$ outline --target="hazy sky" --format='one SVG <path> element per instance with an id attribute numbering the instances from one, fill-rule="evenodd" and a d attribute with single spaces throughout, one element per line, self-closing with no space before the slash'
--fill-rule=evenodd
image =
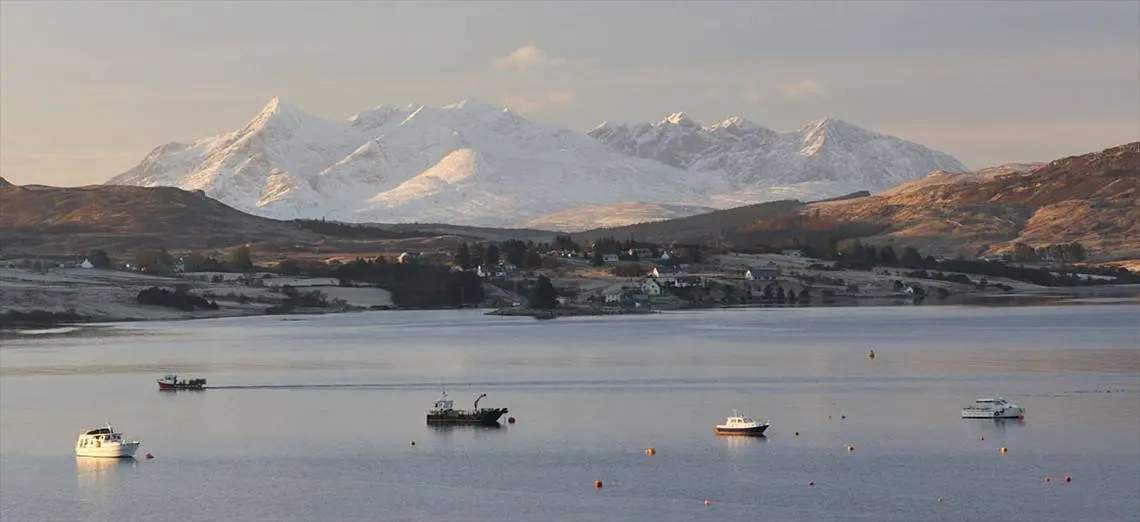
<path id="1" fill-rule="evenodd" d="M 508 107 L 535 121 L 585 131 L 604 120 L 619 122 L 657 121 L 679 110 L 707 125 L 737 115 L 775 129 L 792 129 L 827 115 L 943 150 L 975 169 L 1009 161 L 1049 160 L 1140 140 L 1140 1 L 904 2 L 649 2 L 534 1 L 441 3 L 257 1 L 57 2 L 3 0 L 0 4 L 0 174 L 15 182 L 69 185 L 100 182 L 135 165 L 153 148 L 169 141 L 188 141 L 238 128 L 276 95 L 315 115 L 339 119 L 380 104 L 449 104 L 469 97 Z"/>

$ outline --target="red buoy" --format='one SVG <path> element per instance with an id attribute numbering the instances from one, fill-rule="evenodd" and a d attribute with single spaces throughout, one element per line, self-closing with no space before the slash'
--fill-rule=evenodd
<path id="1" fill-rule="evenodd" d="M 150 453 L 146 453 L 145 456 L 146 459 L 152 459 L 155 457 Z"/>
<path id="2" fill-rule="evenodd" d="M 814 485 L 814 481 L 809 481 L 808 484 L 809 487 L 813 487 Z"/>
<path id="3" fill-rule="evenodd" d="M 514 424 L 516 421 L 515 417 L 512 416 L 507 418 L 509 419 L 507 420 L 509 424 Z"/>
<path id="4" fill-rule="evenodd" d="M 600 480 L 596 480 L 594 483 L 594 488 L 597 489 L 601 489 L 603 486 L 603 482 Z"/>
<path id="5" fill-rule="evenodd" d="M 1064 479 L 1066 483 L 1072 482 L 1071 481 L 1071 477 L 1066 475 Z"/>

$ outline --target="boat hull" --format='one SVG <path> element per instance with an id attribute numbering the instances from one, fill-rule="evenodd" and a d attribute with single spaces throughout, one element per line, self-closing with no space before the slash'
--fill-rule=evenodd
<path id="1" fill-rule="evenodd" d="M 763 436 L 768 426 L 767 424 L 751 427 L 731 427 L 717 426 L 714 430 L 717 435 L 729 435 L 752 436 Z"/>
<path id="2" fill-rule="evenodd" d="M 81 457 L 104 458 L 133 458 L 141 442 L 137 441 L 132 441 L 119 444 L 104 444 L 99 447 L 76 448 L 76 456 Z"/>
<path id="3" fill-rule="evenodd" d="M 160 391 L 203 391 L 206 386 L 199 384 L 175 384 L 159 381 L 158 386 Z"/>
<path id="4" fill-rule="evenodd" d="M 1024 417 L 1024 412 L 1017 410 L 994 411 L 976 410 L 962 410 L 961 414 L 962 418 L 971 419 L 1015 419 Z"/>
<path id="5" fill-rule="evenodd" d="M 449 410 L 438 412 L 432 412 L 427 415 L 427 424 L 434 425 L 459 425 L 466 424 L 473 425 L 477 424 L 486 425 L 498 424 L 499 418 L 508 413 L 508 408 L 486 408 L 476 411 Z"/>

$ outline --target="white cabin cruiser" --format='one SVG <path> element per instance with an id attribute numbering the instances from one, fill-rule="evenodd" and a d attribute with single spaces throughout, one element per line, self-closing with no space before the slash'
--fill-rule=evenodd
<path id="1" fill-rule="evenodd" d="M 719 435 L 741 435 L 762 436 L 769 425 L 767 421 L 760 423 L 749 417 L 741 415 L 734 409 L 734 415 L 727 417 L 725 424 L 715 426 L 715 433 Z"/>
<path id="2" fill-rule="evenodd" d="M 975 404 L 962 409 L 961 414 L 963 418 L 1005 419 L 1012 418 L 1020 418 L 1024 417 L 1025 409 L 1000 397 L 994 398 L 980 398 L 976 399 Z"/>
<path id="3" fill-rule="evenodd" d="M 124 440 L 121 433 L 117 431 L 108 423 L 104 427 L 88 430 L 79 435 L 75 449 L 77 456 L 84 457 L 127 458 L 132 458 L 140 445 L 140 441 L 128 441 Z"/>

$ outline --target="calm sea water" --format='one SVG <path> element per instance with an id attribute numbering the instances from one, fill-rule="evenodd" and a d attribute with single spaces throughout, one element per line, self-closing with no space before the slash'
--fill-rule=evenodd
<path id="1" fill-rule="evenodd" d="M 0 347 L 0 517 L 4 520 L 607 520 L 654 521 L 726 519 L 771 520 L 1140 520 L 1140 306 L 1125 305 L 1016 308 L 923 307 L 713 311 L 636 317 L 535 320 L 484 316 L 477 312 L 387 312 L 295 318 L 257 318 L 118 325 L 93 335 L 3 341 Z M 441 380 L 459 405 L 487 392 L 483 404 L 509 407 L 517 422 L 498 429 L 432 430 L 423 417 L 439 394 Z M 78 431 L 110 421 L 157 458 L 122 461 L 76 459 L 72 450 Z M 985 395 L 1001 395 L 1028 408 L 1024 422 L 960 420 L 960 408 Z M 716 437 L 712 428 L 735 410 L 772 421 L 768 438 Z M 217 388 L 201 392 L 158 393 L 154 379 L 167 372 L 206 377 Z"/>

